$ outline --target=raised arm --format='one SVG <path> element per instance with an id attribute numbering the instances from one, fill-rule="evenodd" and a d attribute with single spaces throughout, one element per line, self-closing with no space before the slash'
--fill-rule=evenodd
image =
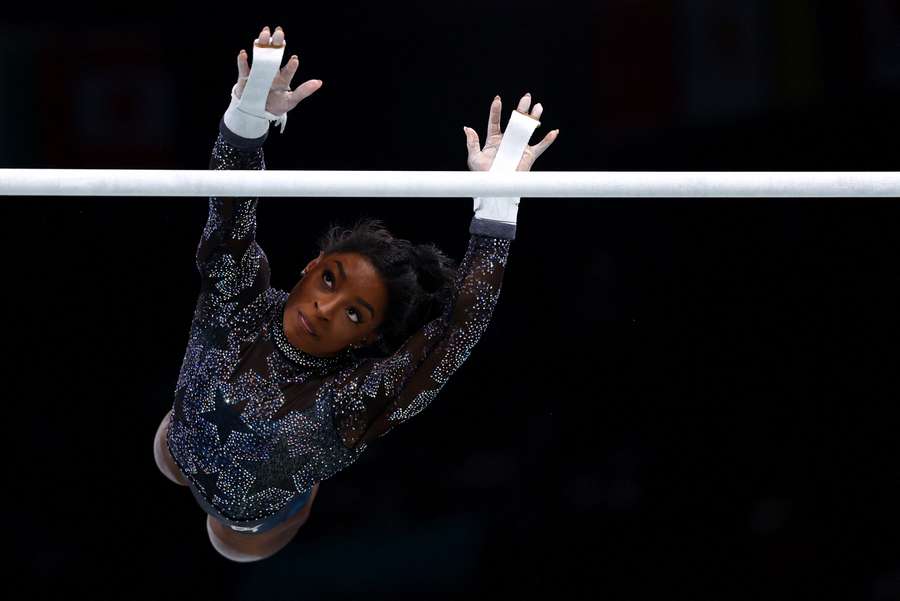
<path id="1" fill-rule="evenodd" d="M 487 236 L 475 233 L 485 225 L 473 218 L 468 246 L 458 269 L 454 287 L 455 301 L 442 315 L 428 323 L 413 335 L 388 358 L 365 361 L 338 385 L 338 390 L 355 390 L 356 394 L 344 399 L 337 425 L 346 446 L 351 448 L 385 434 L 396 425 L 404 422 L 427 407 L 450 377 L 465 361 L 487 327 L 499 296 L 507 257 L 515 228 L 506 229 L 506 237 Z"/>
<path id="2" fill-rule="evenodd" d="M 294 55 L 280 71 L 280 63 L 285 47 L 284 32 L 278 27 L 272 36 L 266 26 L 254 42 L 254 62 L 252 72 L 245 51 L 241 50 L 237 57 L 238 79 L 231 92 L 231 103 L 219 123 L 219 131 L 209 164 L 210 169 L 265 170 L 263 147 L 272 120 L 286 124 L 287 112 L 321 86 L 321 80 L 309 80 L 292 92 L 290 84 L 300 62 Z M 201 294 L 212 295 L 223 303 L 233 303 L 234 308 L 251 300 L 270 286 L 270 268 L 265 254 L 256 241 L 256 211 L 258 198 L 226 198 L 210 197 L 208 217 L 196 254 L 196 264 L 202 278 Z"/>
<path id="3" fill-rule="evenodd" d="M 340 391 L 335 408 L 335 424 L 347 448 L 359 448 L 424 410 L 436 396 L 448 379 L 466 360 L 488 326 L 499 297 L 509 249 L 516 232 L 518 198 L 476 198 L 474 215 L 469 227 L 470 237 L 454 283 L 454 301 L 442 315 L 428 323 L 412 336 L 391 356 L 384 359 L 365 361 L 348 373 L 341 374 L 335 388 Z M 492 105 L 488 127 L 488 142 L 483 151 L 479 147 L 477 133 L 466 130 L 470 170 L 529 170 L 534 161 L 555 139 L 558 131 L 551 132 L 536 146 L 527 146 L 528 139 L 543 109 L 538 103 L 529 116 L 530 96 L 526 95 L 519 103 L 518 116 L 513 116 L 507 129 L 511 140 L 519 137 L 520 146 L 510 143 L 500 148 L 504 134 L 500 133 L 500 98 L 496 97 Z"/>
<path id="4" fill-rule="evenodd" d="M 256 233 L 256 212 L 258 197 L 209 197 L 207 221 L 196 251 L 196 264 L 201 277 L 201 294 L 215 295 L 224 302 L 236 301 L 243 296 L 255 296 L 269 287 L 270 271 L 267 258 L 255 239 Z M 230 169 L 264 170 L 265 166 L 262 146 L 267 134 L 259 140 L 243 139 L 227 129 L 224 122 L 220 121 L 218 134 L 208 168 L 217 170 Z"/>

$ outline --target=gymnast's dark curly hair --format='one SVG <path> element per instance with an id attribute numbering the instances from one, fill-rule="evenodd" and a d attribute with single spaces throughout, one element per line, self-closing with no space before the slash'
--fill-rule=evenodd
<path id="1" fill-rule="evenodd" d="M 378 342 L 360 351 L 361 354 L 387 355 L 392 353 L 422 326 L 441 315 L 453 302 L 457 264 L 433 244 L 414 244 L 407 240 L 395 238 L 378 218 L 362 217 L 349 229 L 333 223 L 318 241 L 319 250 L 326 255 L 339 252 L 360 254 L 369 260 L 386 285 L 388 296 L 386 315 L 378 330 L 382 335 Z"/>

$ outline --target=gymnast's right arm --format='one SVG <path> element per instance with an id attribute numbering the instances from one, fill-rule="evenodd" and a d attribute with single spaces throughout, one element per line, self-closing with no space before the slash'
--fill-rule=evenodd
<path id="1" fill-rule="evenodd" d="M 321 86 L 318 80 L 307 81 L 295 91 L 290 90 L 290 82 L 300 62 L 294 55 L 280 72 L 279 67 L 285 46 L 283 32 L 279 27 L 271 37 L 266 26 L 254 42 L 254 61 L 252 73 L 245 50 L 238 54 L 238 81 L 232 88 L 230 105 L 220 120 L 209 168 L 219 170 L 265 170 L 265 162 L 262 147 L 267 138 L 270 121 L 274 119 L 285 124 L 288 111 Z M 196 253 L 196 264 L 202 279 L 201 294 L 215 295 L 223 302 L 236 302 L 240 305 L 249 302 L 269 287 L 270 269 L 266 256 L 255 240 L 257 197 L 210 198 L 207 222 Z"/>
<path id="2" fill-rule="evenodd" d="M 201 294 L 217 295 L 223 301 L 231 301 L 242 296 L 254 296 L 269 287 L 270 272 L 267 258 L 255 240 L 256 228 L 256 209 L 258 197 L 209 197 L 207 221 L 196 251 L 196 264 L 201 277 Z M 224 124 L 224 120 L 220 120 L 218 136 L 214 145 L 208 169 L 222 170 L 231 169 L 264 170 L 265 165 L 262 147 L 267 135 L 255 140 L 245 139 L 230 131 Z"/>

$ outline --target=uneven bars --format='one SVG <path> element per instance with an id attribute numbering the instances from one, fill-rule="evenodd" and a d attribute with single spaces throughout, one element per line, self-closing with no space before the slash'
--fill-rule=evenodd
<path id="1" fill-rule="evenodd" d="M 390 171 L 199 170 L 60 169 L 0 169 L 0 196 L 79 196 L 312 197 L 679 197 L 900 197 L 900 172 L 586 172 L 582 171 L 546 172 Z"/>

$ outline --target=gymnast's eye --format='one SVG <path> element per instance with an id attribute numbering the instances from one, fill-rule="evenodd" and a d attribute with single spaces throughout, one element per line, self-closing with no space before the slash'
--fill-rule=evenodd
<path id="1" fill-rule="evenodd" d="M 322 278 L 328 288 L 332 290 L 334 283 L 334 277 L 331 271 L 325 268 L 322 275 Z M 358 311 L 355 308 L 351 307 L 347 310 L 348 317 L 352 322 L 357 324 L 361 323 L 361 317 Z"/>

